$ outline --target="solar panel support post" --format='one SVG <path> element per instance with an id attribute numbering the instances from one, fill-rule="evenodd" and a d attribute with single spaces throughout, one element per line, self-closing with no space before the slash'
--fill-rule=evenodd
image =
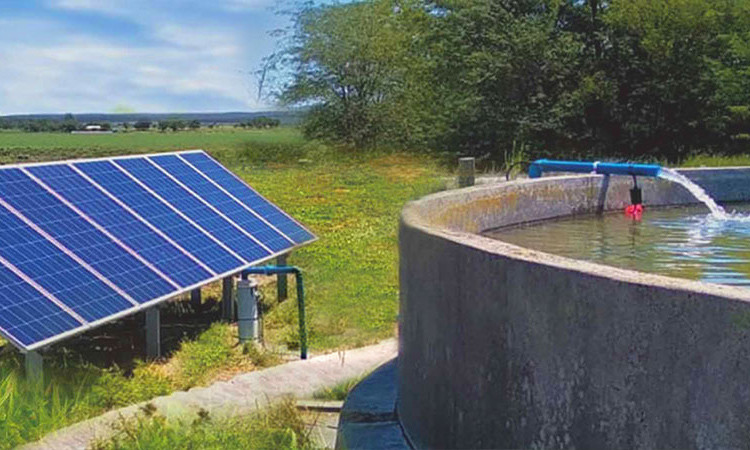
<path id="1" fill-rule="evenodd" d="M 156 306 L 146 309 L 145 313 L 146 353 L 147 359 L 155 359 L 161 357 L 160 334 L 160 311 L 157 305 Z"/>
<path id="2" fill-rule="evenodd" d="M 226 322 L 231 322 L 234 318 L 234 276 L 228 276 L 223 279 L 222 286 L 222 305 L 221 303 L 222 319 Z"/>
<path id="3" fill-rule="evenodd" d="M 288 298 L 288 282 L 286 273 L 277 273 L 277 299 L 280 303 Z M 278 266 L 287 266 L 287 255 L 285 254 L 278 256 L 277 261 Z"/>
<path id="4" fill-rule="evenodd" d="M 43 360 L 42 356 L 39 352 L 35 351 L 28 351 L 25 355 L 25 373 L 27 380 L 33 383 L 38 383 L 42 381 L 43 377 Z"/>
<path id="5" fill-rule="evenodd" d="M 200 288 L 196 288 L 190 292 L 190 303 L 193 309 L 193 310 L 197 311 L 201 306 L 201 290 Z"/>

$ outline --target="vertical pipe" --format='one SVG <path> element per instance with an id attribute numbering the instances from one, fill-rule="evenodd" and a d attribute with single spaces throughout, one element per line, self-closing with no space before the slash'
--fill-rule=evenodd
<path id="1" fill-rule="evenodd" d="M 158 306 L 154 306 L 145 310 L 146 351 L 147 359 L 155 359 L 161 357 L 160 338 L 160 312 Z"/>
<path id="2" fill-rule="evenodd" d="M 256 284 L 254 280 L 242 280 L 237 283 L 237 314 L 238 330 L 240 343 L 257 340 L 258 336 L 258 329 L 257 325 L 258 317 L 257 299 L 256 292 Z"/>
<path id="3" fill-rule="evenodd" d="M 304 294 L 303 277 L 301 271 L 298 270 L 295 272 L 296 276 L 297 296 L 299 319 L 300 352 L 301 356 L 301 359 L 307 359 L 307 332 L 306 328 L 305 305 Z"/>
<path id="4" fill-rule="evenodd" d="M 277 274 L 277 300 L 280 302 L 286 300 L 288 297 L 288 281 L 286 273 L 281 273 L 281 272 Z M 286 266 L 287 262 L 287 255 L 280 255 L 277 259 L 277 266 Z"/>
<path id="5" fill-rule="evenodd" d="M 473 186 L 475 183 L 475 158 L 471 157 L 465 157 L 459 158 L 458 179 L 458 187 L 464 187 Z"/>
<path id="6" fill-rule="evenodd" d="M 36 351 L 30 351 L 25 354 L 25 374 L 28 381 L 35 384 L 37 383 L 41 383 L 43 379 L 43 359 L 40 353 Z"/>
<path id="7" fill-rule="evenodd" d="M 230 322 L 234 319 L 234 276 L 228 276 L 223 279 L 222 284 L 222 293 L 221 316 L 223 321 Z"/>

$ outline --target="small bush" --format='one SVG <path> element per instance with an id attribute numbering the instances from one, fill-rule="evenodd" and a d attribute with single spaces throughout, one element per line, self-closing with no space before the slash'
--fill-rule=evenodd
<path id="1" fill-rule="evenodd" d="M 106 409 L 116 408 L 144 401 L 159 396 L 168 394 L 173 390 L 168 378 L 156 372 L 143 362 L 138 362 L 131 378 L 125 377 L 120 370 L 116 367 L 106 371 L 97 379 L 92 388 L 92 402 L 96 405 Z"/>
<path id="2" fill-rule="evenodd" d="M 324 388 L 314 393 L 313 398 L 320 400 L 332 400 L 341 401 L 345 400 L 349 393 L 365 376 L 362 376 L 353 378 L 342 382 L 330 388 Z"/>
<path id="3" fill-rule="evenodd" d="M 222 421 L 213 421 L 206 411 L 200 411 L 194 421 L 174 424 L 168 422 L 157 414 L 125 422 L 119 425 L 120 431 L 113 439 L 94 444 L 94 448 L 100 450 L 157 448 L 230 449 L 306 449 L 313 447 L 304 423 L 292 400 L 286 400 L 259 413 L 239 419 Z"/>
<path id="4" fill-rule="evenodd" d="M 267 351 L 254 344 L 250 343 L 243 346 L 243 354 L 249 358 L 253 365 L 260 368 L 269 367 L 278 364 L 280 360 L 279 356 L 273 353 Z"/>
<path id="5" fill-rule="evenodd" d="M 184 389 L 204 383 L 218 369 L 226 367 L 235 354 L 232 347 L 232 342 L 235 338 L 231 327 L 222 323 L 216 323 L 194 341 L 184 342 L 175 356 L 178 362 L 179 368 L 178 383 L 180 388 Z"/>

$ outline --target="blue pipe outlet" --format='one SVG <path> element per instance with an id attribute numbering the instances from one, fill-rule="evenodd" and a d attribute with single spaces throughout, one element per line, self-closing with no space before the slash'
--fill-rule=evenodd
<path id="1" fill-rule="evenodd" d="M 529 169 L 529 178 L 537 178 L 542 176 L 543 172 L 560 172 L 591 173 L 611 175 L 620 175 L 643 176 L 657 177 L 661 171 L 661 166 L 657 165 L 647 164 L 616 163 L 606 162 L 591 162 L 565 161 L 540 159 L 531 163 Z"/>
<path id="2" fill-rule="evenodd" d="M 246 269 L 241 272 L 241 277 L 244 281 L 251 274 L 263 275 L 294 274 L 296 278 L 297 296 L 299 320 L 300 349 L 301 359 L 307 359 L 307 334 L 306 327 L 305 306 L 303 278 L 301 270 L 294 266 L 280 266 L 266 265 L 268 266 L 253 267 Z"/>

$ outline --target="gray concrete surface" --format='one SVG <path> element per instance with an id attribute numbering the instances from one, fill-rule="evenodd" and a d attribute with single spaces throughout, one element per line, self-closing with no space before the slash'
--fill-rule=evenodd
<path id="1" fill-rule="evenodd" d="M 315 447 L 321 449 L 334 449 L 339 425 L 339 417 L 343 405 L 343 401 L 332 401 L 305 399 L 298 399 L 296 403 L 298 409 L 307 428 L 307 432 Z"/>
<path id="2" fill-rule="evenodd" d="M 300 360 L 267 369 L 239 375 L 226 382 L 219 382 L 207 387 L 191 389 L 185 392 L 176 392 L 168 396 L 159 397 L 148 402 L 109 412 L 101 416 L 58 431 L 37 442 L 26 445 L 23 449 L 84 449 L 94 441 L 111 435 L 115 425 L 125 419 L 135 417 L 146 403 L 154 405 L 157 412 L 169 420 L 194 419 L 199 410 L 205 410 L 213 417 L 218 419 L 248 414 L 283 396 L 310 397 L 315 391 L 360 376 L 396 356 L 396 340 L 388 340 L 377 345 L 314 357 L 307 360 Z"/>
<path id="3" fill-rule="evenodd" d="M 410 449 L 410 448 L 396 415 L 397 386 L 396 381 L 397 359 L 393 359 L 376 370 L 357 384 L 348 396 L 341 412 L 336 448 L 342 450 L 390 449 L 395 450 Z"/>
<path id="4" fill-rule="evenodd" d="M 579 176 L 530 180 L 439 193 L 410 204 L 404 209 L 400 229 L 400 271 L 401 289 L 398 416 L 411 442 L 421 448 L 576 448 L 589 449 L 748 448 L 750 438 L 750 290 L 639 273 L 546 254 L 493 240 L 475 233 L 499 227 L 575 214 L 621 209 L 628 204 L 631 181 L 623 177 Z M 750 168 L 685 171 L 720 201 L 750 200 Z M 683 188 L 658 180 L 641 180 L 646 207 L 696 202 Z"/>

